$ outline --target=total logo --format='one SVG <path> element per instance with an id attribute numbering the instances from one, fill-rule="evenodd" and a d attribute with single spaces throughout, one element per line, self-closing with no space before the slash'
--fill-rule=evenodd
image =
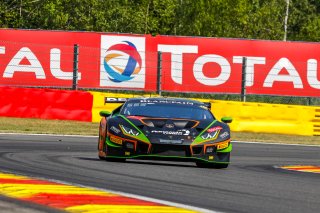
<path id="1" fill-rule="evenodd" d="M 113 36 L 103 35 L 101 37 L 101 55 L 100 78 L 100 86 L 116 87 L 145 88 L 145 37 Z"/>

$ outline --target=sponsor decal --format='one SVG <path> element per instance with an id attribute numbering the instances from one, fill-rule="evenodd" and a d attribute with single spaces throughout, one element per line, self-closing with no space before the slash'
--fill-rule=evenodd
<path id="1" fill-rule="evenodd" d="M 118 134 L 121 130 L 115 127 L 116 126 L 111 126 L 110 129 L 111 130 L 116 133 Z"/>
<path id="2" fill-rule="evenodd" d="M 183 142 L 183 140 L 172 140 L 160 139 L 159 142 L 162 143 L 177 144 L 182 144 Z"/>
<path id="3" fill-rule="evenodd" d="M 210 128 L 206 131 L 210 133 L 216 131 L 223 129 L 221 126 L 218 126 Z"/>
<path id="4" fill-rule="evenodd" d="M 116 36 L 102 35 L 101 38 L 101 56 L 100 79 L 100 86 L 116 87 L 135 88 L 145 88 L 145 37 Z"/>
<path id="5" fill-rule="evenodd" d="M 229 133 L 227 132 L 225 132 L 221 134 L 220 135 L 219 137 L 223 139 L 229 136 Z"/>
<path id="6" fill-rule="evenodd" d="M 183 135 L 189 135 L 190 133 L 190 131 L 188 130 L 181 130 L 185 132 L 184 133 Z"/>
<path id="7" fill-rule="evenodd" d="M 109 103 L 107 102 L 112 103 L 123 103 L 127 101 L 128 99 L 129 98 L 124 98 L 110 97 L 105 97 L 105 103 Z"/>
<path id="8" fill-rule="evenodd" d="M 156 134 L 171 135 L 176 135 L 180 136 L 185 135 L 189 135 L 190 133 L 190 131 L 189 130 L 185 130 L 171 131 L 156 130 L 152 130 L 151 133 Z"/>
<path id="9" fill-rule="evenodd" d="M 160 103 L 173 104 L 177 104 L 190 105 L 194 105 L 194 103 L 193 102 L 183 101 L 167 100 L 153 100 L 144 99 L 140 100 L 140 102 L 145 103 Z"/>

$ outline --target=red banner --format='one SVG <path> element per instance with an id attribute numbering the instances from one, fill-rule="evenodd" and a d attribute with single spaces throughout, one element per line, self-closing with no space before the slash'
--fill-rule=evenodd
<path id="1" fill-rule="evenodd" d="M 74 56 L 74 44 L 79 44 L 78 79 L 78 87 L 87 88 L 107 88 L 155 91 L 157 87 L 158 50 L 162 52 L 162 58 L 161 89 L 166 91 L 183 92 L 231 93 L 240 94 L 241 87 L 243 58 L 246 57 L 246 86 L 248 94 L 286 95 L 320 97 L 320 74 L 318 62 L 320 58 L 320 43 L 248 40 L 189 37 L 137 35 L 82 32 L 45 31 L 29 30 L 8 30 L 2 29 L 0 33 L 0 85 L 71 87 Z"/>
<path id="2" fill-rule="evenodd" d="M 247 58 L 246 65 L 246 86 L 248 94 L 262 94 L 283 95 L 306 96 L 320 96 L 320 73 L 317 61 L 320 60 L 320 43 L 289 42 L 227 39 L 174 37 L 159 36 L 157 39 L 158 50 L 163 51 L 163 89 L 170 91 L 201 92 L 220 93 L 240 93 L 241 86 L 243 57 Z"/>
<path id="3" fill-rule="evenodd" d="M 79 47 L 78 70 L 78 87 L 85 88 L 122 88 L 152 91 L 156 89 L 156 67 L 149 66 L 150 62 L 146 62 L 146 39 L 148 36 L 123 35 L 123 36 L 118 35 L 96 33 L 51 31 L 17 30 L 6 30 L 2 29 L 0 32 L 0 85 L 19 86 L 72 87 L 73 78 L 74 56 L 74 46 L 76 43 Z M 148 54 L 149 58 L 155 56 L 156 61 L 156 54 Z M 147 73 L 147 66 L 151 68 Z M 123 71 L 123 75 L 118 73 Z"/>
<path id="4" fill-rule="evenodd" d="M 0 116 L 12 117 L 29 118 L 54 119 L 63 120 L 92 121 L 92 110 L 93 96 L 89 92 L 79 91 L 71 91 L 47 89 L 16 88 L 8 87 L 0 87 L 0 91 L 1 95 L 0 100 Z"/>

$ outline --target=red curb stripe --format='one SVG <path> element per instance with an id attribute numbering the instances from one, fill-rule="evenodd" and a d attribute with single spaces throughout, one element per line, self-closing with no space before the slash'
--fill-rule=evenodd
<path id="1" fill-rule="evenodd" d="M 296 169 L 300 170 L 311 169 L 320 169 L 320 166 L 285 166 L 280 168 L 289 169 Z"/>
<path id="2" fill-rule="evenodd" d="M 295 165 L 297 166 L 286 166 L 280 167 L 283 169 L 293 171 L 307 172 L 314 173 L 320 173 L 320 166 L 301 166 Z"/>
<path id="3" fill-rule="evenodd" d="M 52 208 L 64 210 L 70 212 L 95 212 L 99 211 L 108 212 L 153 212 L 195 212 L 193 211 L 178 207 L 163 204 L 151 201 L 147 201 L 136 198 L 124 196 L 111 192 L 75 186 L 67 184 L 60 184 L 53 182 L 36 179 L 32 179 L 25 176 L 17 176 L 0 172 L 0 194 L 29 202 L 47 206 Z"/>
<path id="4" fill-rule="evenodd" d="M 293 170 L 298 170 L 296 171 L 303 170 L 309 170 L 320 169 L 320 168 L 288 168 L 286 169 Z"/>
<path id="5" fill-rule="evenodd" d="M 39 180 L 23 179 L 1 179 L 0 177 L 0 184 L 26 184 L 43 185 L 62 185 L 62 184 L 51 182 Z"/>
<path id="6" fill-rule="evenodd" d="M 111 196 L 89 195 L 69 195 L 53 194 L 41 193 L 32 197 L 23 199 L 23 200 L 45 205 L 56 208 L 67 208 L 73 206 L 86 205 L 90 204 L 99 205 L 122 205 L 143 206 L 162 206 L 164 205 L 146 201 L 140 200 L 133 198 L 126 197 L 120 196 Z"/>

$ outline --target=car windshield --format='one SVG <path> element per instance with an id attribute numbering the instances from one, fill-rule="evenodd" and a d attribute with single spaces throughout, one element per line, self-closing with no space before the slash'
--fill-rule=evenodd
<path id="1" fill-rule="evenodd" d="M 193 106 L 181 104 L 173 104 L 147 103 L 143 103 L 127 102 L 121 110 L 121 114 L 129 116 L 142 116 L 149 117 L 172 118 L 190 119 L 195 120 L 206 120 L 208 119 L 213 120 L 214 118 L 210 111 L 206 109 L 199 106 Z"/>

